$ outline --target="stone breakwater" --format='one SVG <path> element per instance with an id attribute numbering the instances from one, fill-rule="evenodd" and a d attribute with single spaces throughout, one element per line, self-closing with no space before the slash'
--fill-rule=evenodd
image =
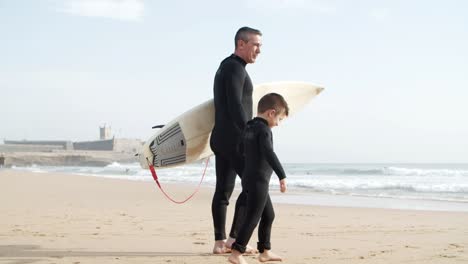
<path id="1" fill-rule="evenodd" d="M 138 160 L 134 153 L 109 151 L 61 151 L 59 152 L 56 151 L 52 152 L 0 152 L 0 166 L 6 167 L 17 166 L 29 166 L 33 165 L 52 166 L 105 166 L 111 164 L 112 162 L 127 163 L 137 162 Z"/>

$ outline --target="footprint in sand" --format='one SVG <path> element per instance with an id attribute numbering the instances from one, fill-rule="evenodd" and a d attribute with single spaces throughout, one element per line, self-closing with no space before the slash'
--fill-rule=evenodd
<path id="1" fill-rule="evenodd" d="M 450 245 L 449 243 L 449 248 L 447 249 L 445 249 L 445 251 L 450 250 L 457 250 L 455 251 L 459 253 L 463 253 L 466 251 L 462 250 L 465 248 L 463 246 L 455 243 L 451 243 Z"/>
<path id="2" fill-rule="evenodd" d="M 440 257 L 445 258 L 455 258 L 458 256 L 450 255 L 441 254 L 440 256 L 439 254 Z"/>
<path id="3" fill-rule="evenodd" d="M 462 248 L 464 247 L 455 243 L 452 243 L 448 245 L 450 246 L 448 247 L 453 248 L 458 248 L 456 249 L 461 248 Z"/>
<path id="4" fill-rule="evenodd" d="M 409 245 L 405 245 L 405 248 L 416 249 L 420 248 L 418 247 Z"/>

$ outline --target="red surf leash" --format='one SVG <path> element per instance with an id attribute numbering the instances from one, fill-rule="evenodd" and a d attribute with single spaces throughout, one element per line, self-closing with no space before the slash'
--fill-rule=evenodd
<path id="1" fill-rule="evenodd" d="M 173 202 L 177 204 L 182 204 L 186 202 L 192 198 L 199 190 L 202 182 L 205 176 L 206 171 L 209 163 L 209 156 L 206 160 L 206 162 L 205 167 L 203 172 L 202 177 L 197 187 L 193 193 L 185 199 L 181 201 L 177 201 L 172 198 L 165 192 L 160 183 L 153 164 L 150 163 L 148 159 L 147 159 L 149 167 L 149 169 L 151 172 L 152 176 L 159 188 L 166 197 L 168 199 Z"/>

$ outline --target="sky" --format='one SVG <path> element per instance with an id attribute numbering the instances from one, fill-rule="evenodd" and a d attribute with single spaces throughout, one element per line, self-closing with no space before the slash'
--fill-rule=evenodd
<path id="1" fill-rule="evenodd" d="M 325 1 L 311 0 L 245 0 L 231 1 L 209 0 L 190 1 L 108 0 L 0 0 L 0 140 L 93 140 L 99 138 L 99 126 L 109 125 L 116 137 L 147 139 L 155 132 L 150 126 L 166 123 L 185 111 L 211 98 L 214 74 L 220 62 L 234 51 L 234 35 L 239 27 L 248 26 L 262 30 L 263 47 L 256 63 L 246 66 L 254 84 L 278 81 L 305 81 L 325 87 L 325 91 L 316 98 L 302 111 L 273 130 L 275 149 L 282 162 L 343 163 L 468 163 L 468 1 L 387 0 Z"/>

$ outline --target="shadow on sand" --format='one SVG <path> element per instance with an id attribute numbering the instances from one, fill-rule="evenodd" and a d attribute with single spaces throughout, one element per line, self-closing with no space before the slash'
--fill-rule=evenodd
<path id="1" fill-rule="evenodd" d="M 15 264 L 24 264 L 31 263 L 42 260 L 45 258 L 59 258 L 57 259 L 68 257 L 159 257 L 157 258 L 166 257 L 178 257 L 209 256 L 212 254 L 183 253 L 185 252 L 140 252 L 118 251 L 88 251 L 69 249 L 71 250 L 61 250 L 45 249 L 35 245 L 0 245 L 0 263 L 6 263 L 4 262 Z"/>

